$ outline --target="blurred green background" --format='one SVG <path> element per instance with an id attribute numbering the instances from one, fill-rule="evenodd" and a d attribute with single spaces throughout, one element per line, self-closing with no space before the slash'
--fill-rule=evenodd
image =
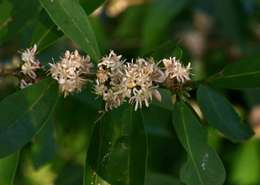
<path id="1" fill-rule="evenodd" d="M 259 57 L 260 47 L 260 0 L 109 0 L 93 12 L 88 12 L 93 27 L 103 54 L 107 53 L 112 49 L 121 54 L 126 58 L 153 56 L 157 59 L 174 56 L 181 58 L 185 63 L 191 62 L 193 67 L 193 79 L 200 80 L 221 70 L 225 65 L 239 61 Z M 79 94 L 75 96 L 60 100 L 54 118 L 35 139 L 20 151 L 20 161 L 14 185 L 81 185 L 86 152 L 85 147 L 89 141 L 87 136 L 89 131 L 87 125 L 93 123 L 97 118 L 98 110 L 95 109 L 95 102 L 91 105 Z M 233 143 L 227 140 L 214 130 L 209 129 L 209 142 L 216 149 L 224 163 L 227 173 L 226 185 L 260 185 L 260 89 L 249 89 L 241 91 L 224 91 L 244 120 L 248 121 L 255 132 L 255 137 L 245 143 Z M 31 1 L 30 8 L 26 13 L 20 15 L 19 12 L 23 12 L 27 0 L 0 0 L 0 100 L 18 89 L 18 79 L 9 74 L 20 65 L 19 51 L 32 45 L 41 28 L 36 25 L 42 22 L 48 23 L 49 19 L 43 19 L 46 13 L 38 8 L 38 1 Z M 170 123 L 171 122 L 170 113 L 155 106 L 143 111 L 151 115 L 146 126 L 146 130 L 149 134 L 149 175 L 146 185 L 177 185 L 181 184 L 178 179 L 181 164 L 186 160 L 186 155 L 179 142 Z M 64 36 L 58 39 L 42 40 L 40 57 L 41 61 L 45 64 L 58 59 L 66 49 L 74 49 L 76 46 Z M 93 0 L 80 0 L 83 8 L 93 4 Z M 52 31 L 53 35 L 61 34 L 59 29 L 54 27 Z M 86 111 L 90 112 L 91 118 L 86 118 Z M 195 100 L 192 105 L 199 112 Z M 12 12 L 12 6 L 17 6 L 17 11 Z M 98 4 L 103 2 L 99 0 L 94 1 Z M 0 158 L 0 167 L 3 165 Z M 94 99 L 94 95 L 88 95 Z"/>

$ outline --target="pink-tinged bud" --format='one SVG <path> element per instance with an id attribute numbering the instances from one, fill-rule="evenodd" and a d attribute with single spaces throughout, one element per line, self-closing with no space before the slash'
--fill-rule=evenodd
<path id="1" fill-rule="evenodd" d="M 153 97 L 159 102 L 163 101 L 162 100 L 162 97 L 160 93 L 156 88 L 153 92 Z"/>

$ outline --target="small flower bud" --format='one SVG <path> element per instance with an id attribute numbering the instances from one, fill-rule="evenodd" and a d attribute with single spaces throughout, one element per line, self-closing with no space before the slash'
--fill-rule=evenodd
<path id="1" fill-rule="evenodd" d="M 162 100 L 162 97 L 160 93 L 156 88 L 152 93 L 154 98 L 159 102 L 163 101 Z"/>

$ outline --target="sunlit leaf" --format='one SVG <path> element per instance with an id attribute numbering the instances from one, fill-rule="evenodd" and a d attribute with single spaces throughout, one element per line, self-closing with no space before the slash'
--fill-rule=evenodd
<path id="1" fill-rule="evenodd" d="M 19 163 L 19 152 L 17 152 L 4 158 L 1 158 L 0 161 L 0 184 L 3 185 L 12 185 L 14 184 L 14 180 L 18 163 Z"/>
<path id="2" fill-rule="evenodd" d="M 241 146 L 235 154 L 234 152 L 234 157 L 232 163 L 232 168 L 230 176 L 233 183 L 237 185 L 241 185 L 258 184 L 260 181 L 260 176 L 259 172 L 260 168 L 259 141 L 257 140 L 251 140 Z"/>

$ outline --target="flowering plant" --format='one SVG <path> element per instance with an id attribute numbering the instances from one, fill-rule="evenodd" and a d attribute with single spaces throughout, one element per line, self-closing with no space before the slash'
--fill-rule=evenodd
<path id="1" fill-rule="evenodd" d="M 5 28 L 0 37 L 8 40 L 8 35 L 16 26 L 21 27 L 27 13 L 19 17 L 23 9 L 34 10 L 37 20 L 29 22 L 24 32 L 28 35 L 28 30 L 33 29 L 31 43 L 26 43 L 27 49 L 19 49 L 19 56 L 14 59 L 16 66 L 0 65 L 0 81 L 11 77 L 14 90 L 1 98 L 0 107 L 0 185 L 54 184 L 115 185 L 151 185 L 155 184 L 220 185 L 230 181 L 222 161 L 223 155 L 217 144 L 221 142 L 239 143 L 253 137 L 252 127 L 242 118 L 246 114 L 241 111 L 239 106 L 234 106 L 224 94 L 228 89 L 244 89 L 260 87 L 260 65 L 258 57 L 225 65 L 210 72 L 202 64 L 207 39 L 209 39 L 213 22 L 206 14 L 200 13 L 194 14 L 194 25 L 196 32 L 175 34 L 182 38 L 182 48 L 173 44 L 171 40 L 163 44 L 159 44 L 163 34 L 162 27 L 165 27 L 178 11 L 188 10 L 187 0 L 176 1 L 170 0 L 150 2 L 151 6 L 147 11 L 148 16 L 143 28 L 142 47 L 137 46 L 139 52 L 124 51 L 122 43 L 132 43 L 127 35 L 136 32 L 137 25 L 121 29 L 114 35 L 120 41 L 106 45 L 99 28 L 97 19 L 103 15 L 100 11 L 111 17 L 116 16 L 112 0 L 106 3 L 102 0 L 90 2 L 82 0 L 48 0 L 26 1 L 19 10 L 20 2 L 4 0 L 0 7 L 0 16 L 2 8 L 9 12 L 7 4 L 19 13 L 14 16 L 6 19 L 4 23 L 0 22 L 0 26 Z M 134 9 L 122 20 L 122 25 L 131 25 L 135 16 L 144 13 Z M 64 50 L 60 57 L 53 56 L 47 48 L 56 52 L 58 47 Z M 49 47 L 64 35 L 65 39 L 56 44 L 57 48 Z M 170 6 L 174 7 L 173 13 L 167 13 Z M 119 39 L 124 34 L 127 41 Z M 68 177 L 78 178 L 70 181 Z M 154 28 L 155 18 L 158 23 Z M 191 57 L 184 56 L 189 52 Z"/>

